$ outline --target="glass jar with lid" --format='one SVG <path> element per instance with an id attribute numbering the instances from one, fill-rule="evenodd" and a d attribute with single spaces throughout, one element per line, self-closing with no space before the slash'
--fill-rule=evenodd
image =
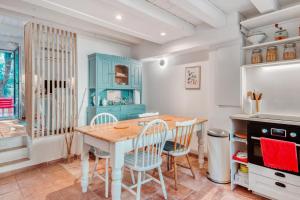
<path id="1" fill-rule="evenodd" d="M 267 48 L 266 57 L 266 62 L 273 62 L 278 60 L 277 46 L 271 46 Z"/>
<path id="2" fill-rule="evenodd" d="M 288 43 L 284 45 L 283 59 L 285 60 L 289 60 L 296 59 L 296 44 L 294 43 Z"/>
<path id="3" fill-rule="evenodd" d="M 262 51 L 261 49 L 253 49 L 251 59 L 251 64 L 256 64 L 261 63 L 263 62 Z"/>

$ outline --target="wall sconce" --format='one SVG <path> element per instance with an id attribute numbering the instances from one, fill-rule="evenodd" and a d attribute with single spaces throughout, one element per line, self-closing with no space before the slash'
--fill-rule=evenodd
<path id="1" fill-rule="evenodd" d="M 159 64 L 161 68 L 165 68 L 167 64 L 167 60 L 165 59 L 161 59 L 159 62 Z"/>

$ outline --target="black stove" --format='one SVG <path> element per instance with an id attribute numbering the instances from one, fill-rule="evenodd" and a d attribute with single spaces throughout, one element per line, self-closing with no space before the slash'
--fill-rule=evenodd
<path id="1" fill-rule="evenodd" d="M 292 142 L 296 143 L 297 147 L 297 151 L 299 170 L 300 168 L 300 126 L 281 124 L 270 123 L 249 121 L 248 124 L 247 128 L 248 136 L 247 141 L 248 139 L 248 157 L 249 163 L 265 167 L 263 161 L 262 152 L 261 154 L 260 138 L 262 137 L 279 140 Z M 295 173 L 286 171 L 283 172 L 294 174 L 300 176 L 300 171 L 299 173 Z"/>

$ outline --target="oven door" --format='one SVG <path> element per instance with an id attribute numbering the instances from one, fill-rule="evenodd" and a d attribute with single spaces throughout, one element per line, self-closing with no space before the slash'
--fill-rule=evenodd
<path id="1" fill-rule="evenodd" d="M 251 136 L 248 147 L 248 157 L 249 163 L 255 164 L 260 166 L 264 166 L 263 159 L 262 155 L 260 142 L 260 138 L 252 136 Z"/>
<path id="2" fill-rule="evenodd" d="M 260 138 L 259 137 L 251 136 L 250 139 L 248 147 L 248 159 L 249 163 L 250 163 L 265 167 L 264 164 L 263 159 L 260 142 Z M 298 147 L 296 148 L 298 159 L 298 166 L 300 166 L 300 147 Z M 282 171 L 284 172 L 297 175 L 300 176 L 300 171 L 297 173 L 292 172 L 288 171 Z M 283 170 L 280 170 L 276 169 L 276 170 L 281 171 Z"/>

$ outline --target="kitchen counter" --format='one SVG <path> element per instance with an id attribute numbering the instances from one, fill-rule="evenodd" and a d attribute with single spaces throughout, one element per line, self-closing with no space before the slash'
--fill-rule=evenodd
<path id="1" fill-rule="evenodd" d="M 300 116 L 293 116 L 283 115 L 265 114 L 255 114 L 251 115 L 243 114 L 237 114 L 229 116 L 231 117 L 229 118 L 237 120 L 253 121 L 262 122 L 273 123 L 291 125 L 295 125 L 300 126 Z"/>

